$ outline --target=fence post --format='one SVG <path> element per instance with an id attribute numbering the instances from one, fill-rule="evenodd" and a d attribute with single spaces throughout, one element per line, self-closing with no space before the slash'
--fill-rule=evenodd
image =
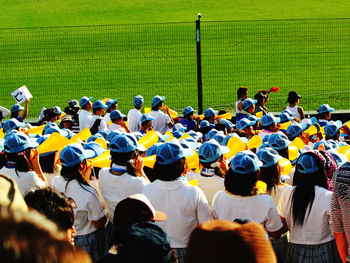
<path id="1" fill-rule="evenodd" d="M 198 98 L 198 113 L 201 114 L 203 113 L 203 101 L 202 82 L 202 77 L 201 58 L 201 52 L 200 33 L 200 21 L 201 15 L 202 14 L 198 13 L 198 18 L 196 21 L 196 40 L 197 60 L 197 78 Z"/>

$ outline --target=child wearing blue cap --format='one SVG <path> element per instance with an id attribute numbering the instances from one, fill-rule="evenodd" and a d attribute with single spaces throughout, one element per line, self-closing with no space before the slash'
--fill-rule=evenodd
<path id="1" fill-rule="evenodd" d="M 52 184 L 54 189 L 68 197 L 73 208 L 74 216 L 74 224 L 77 234 L 75 238 L 75 245 L 85 250 L 91 257 L 95 261 L 100 257 L 107 253 L 107 244 L 106 233 L 104 226 L 107 220 L 95 189 L 89 185 L 88 180 L 92 170 L 91 162 L 90 158 L 95 157 L 95 152 L 88 149 L 85 150 L 78 142 L 65 147 L 61 152 L 60 159 L 62 165 L 61 176 L 56 176 L 53 180 Z"/>
<path id="2" fill-rule="evenodd" d="M 25 105 L 24 109 L 21 105 L 17 104 L 14 104 L 11 108 L 11 118 L 14 118 L 21 122 L 25 121 L 24 120 L 28 115 L 28 113 L 29 99 L 26 99 L 25 101 Z M 23 109 L 24 111 L 22 115 L 22 113 Z"/>
<path id="3" fill-rule="evenodd" d="M 141 109 L 144 104 L 144 98 L 140 95 L 138 95 L 134 97 L 133 101 L 134 109 L 130 109 L 127 115 L 128 122 L 129 128 L 131 132 L 138 132 L 141 128 L 141 118 L 142 116 Z"/>
<path id="4" fill-rule="evenodd" d="M 97 133 L 98 131 L 103 130 L 107 130 L 107 125 L 104 120 L 103 116 L 105 115 L 105 110 L 106 112 L 107 106 L 100 100 L 98 100 L 94 102 L 92 106 L 93 114 L 89 122 L 89 126 L 91 134 L 93 135 Z"/>
<path id="5" fill-rule="evenodd" d="M 92 117 L 91 113 L 90 112 L 92 108 L 92 104 L 91 100 L 94 99 L 91 97 L 89 98 L 85 96 L 83 96 L 80 101 L 80 105 L 81 109 L 79 112 L 79 128 L 81 132 L 84 128 L 89 127 L 90 121 Z"/>
<path id="6" fill-rule="evenodd" d="M 199 160 L 202 167 L 201 171 L 196 174 L 190 172 L 186 174 L 186 177 L 189 181 L 194 180 L 198 180 L 198 187 L 202 189 L 207 199 L 210 206 L 211 206 L 214 195 L 217 191 L 224 189 L 224 177 L 228 169 L 225 156 L 223 154 L 230 152 L 228 148 L 219 144 L 216 140 L 212 139 L 200 145 L 198 152 Z"/>
<path id="7" fill-rule="evenodd" d="M 248 118 L 255 110 L 255 105 L 257 102 L 257 100 L 254 100 L 250 98 L 248 98 L 243 101 L 243 108 L 241 112 L 237 114 L 236 115 L 236 122 L 239 121 L 244 118 Z"/>
<path id="8" fill-rule="evenodd" d="M 280 122 L 280 118 L 279 117 L 275 117 L 272 113 L 268 113 L 267 115 L 262 116 L 261 120 L 262 126 L 262 131 L 259 133 L 259 137 L 263 140 L 266 135 L 270 135 L 278 131 L 278 123 Z"/>
<path id="9" fill-rule="evenodd" d="M 235 104 L 236 114 L 240 113 L 243 109 L 243 101 L 248 98 L 249 92 L 248 88 L 244 87 L 239 87 L 239 89 L 237 91 L 237 97 L 238 99 Z"/>
<path id="10" fill-rule="evenodd" d="M 300 97 L 301 98 L 303 97 L 299 95 L 297 91 L 290 91 L 288 94 L 287 102 L 290 104 L 283 109 L 286 110 L 287 110 L 293 113 L 293 117 L 299 119 L 299 120 L 303 120 L 305 117 L 304 111 L 302 107 L 298 106 L 300 101 Z"/>
<path id="11" fill-rule="evenodd" d="M 324 127 L 331 118 L 331 113 L 334 112 L 334 108 L 332 108 L 327 104 L 322 104 L 317 111 L 318 113 L 317 117 L 317 121 L 315 124 L 321 127 Z"/>
<path id="12" fill-rule="evenodd" d="M 149 114 L 143 114 L 141 118 L 141 126 L 139 132 L 144 135 L 145 134 L 149 131 L 154 129 L 152 127 L 152 121 L 155 119 Z"/>
<path id="13" fill-rule="evenodd" d="M 0 173 L 9 177 L 13 179 L 17 182 L 19 189 L 23 196 L 27 193 L 35 190 L 39 188 L 43 188 L 47 186 L 47 180 L 45 176 L 42 171 L 39 160 L 39 152 L 35 149 L 39 144 L 27 137 L 24 133 L 20 132 L 14 133 L 11 132 L 6 134 L 4 143 L 5 157 L 6 162 L 5 166 L 1 168 Z"/>
<path id="14" fill-rule="evenodd" d="M 202 120 L 205 120 L 209 122 L 212 129 L 214 127 L 216 116 L 218 113 L 219 112 L 212 109 L 213 108 L 209 108 L 205 110 L 204 115 L 204 119 Z"/>
<path id="15" fill-rule="evenodd" d="M 146 149 L 141 145 L 139 145 L 135 137 L 130 134 L 119 134 L 112 138 L 110 145 L 112 164 L 111 162 L 111 167 L 102 168 L 99 173 L 99 186 L 102 194 L 107 204 L 108 209 L 111 221 L 113 220 L 114 211 L 117 204 L 122 200 L 133 194 L 141 193 L 143 187 L 147 185 L 149 181 L 143 170 L 143 160 L 140 156 L 140 151 L 144 152 Z"/>
<path id="16" fill-rule="evenodd" d="M 114 111 L 118 109 L 118 101 L 117 99 L 111 100 L 113 99 L 107 99 L 105 103 L 106 107 L 107 105 L 106 114 L 104 116 L 104 120 L 107 126 L 109 125 L 107 124 L 111 121 L 110 117 L 110 113 L 113 111 Z"/>
<path id="17" fill-rule="evenodd" d="M 10 112 L 7 108 L 0 106 L 0 130 L 2 127 L 2 120 L 10 114 Z"/>
<path id="18" fill-rule="evenodd" d="M 160 133 L 164 133 L 169 130 L 169 125 L 173 126 L 174 122 L 171 116 L 170 117 L 169 109 L 167 108 L 163 110 L 167 113 L 165 114 L 160 110 L 163 109 L 163 102 L 166 98 L 163 96 L 156 95 L 152 100 L 152 109 L 150 113 L 150 114 L 154 119 L 152 123 L 152 126 L 154 130 L 160 132 Z"/>
<path id="19" fill-rule="evenodd" d="M 110 113 L 110 118 L 112 122 L 108 127 L 109 132 L 110 131 L 113 131 L 121 133 L 130 133 L 130 131 L 123 119 L 123 118 L 127 116 L 123 114 L 118 110 L 115 110 Z"/>
<path id="20" fill-rule="evenodd" d="M 316 151 L 311 151 L 303 154 L 298 158 L 293 183 L 293 187 L 287 189 L 283 192 L 279 202 L 278 208 L 283 221 L 285 221 L 289 229 L 289 243 L 285 262 L 341 262 L 331 228 L 331 207 L 332 193 L 328 190 L 327 177 L 325 171 L 325 167 L 320 158 L 320 154 Z"/>
<path id="21" fill-rule="evenodd" d="M 175 249 L 179 262 L 183 262 L 186 249 L 192 229 L 198 224 L 211 219 L 211 212 L 206 198 L 203 192 L 200 188 L 190 185 L 188 181 L 183 177 L 187 172 L 187 166 L 185 157 L 194 154 L 193 150 L 189 149 L 184 149 L 176 140 L 165 143 L 157 148 L 156 155 L 156 162 L 154 166 L 154 171 L 158 179 L 154 181 L 150 184 L 144 187 L 142 192 L 150 201 L 156 210 L 166 213 L 169 218 L 165 221 L 160 221 L 155 223 L 167 232 L 170 241 L 171 247 Z"/>
<path id="22" fill-rule="evenodd" d="M 181 124 L 186 128 L 186 132 L 191 131 L 189 130 L 198 131 L 200 119 L 200 117 L 194 115 L 194 109 L 190 106 L 188 106 L 183 109 L 183 117 L 180 121 Z"/>
<path id="23" fill-rule="evenodd" d="M 270 196 L 263 194 L 257 194 L 256 184 L 259 178 L 259 171 L 262 163 L 255 154 L 250 151 L 239 152 L 231 161 L 231 167 L 226 174 L 224 183 L 225 189 L 217 192 L 214 197 L 212 207 L 215 220 L 216 219 L 232 221 L 236 219 L 246 219 L 255 221 L 263 225 L 263 226 L 270 236 L 274 238 L 279 238 L 286 230 L 282 223 L 273 200 Z"/>

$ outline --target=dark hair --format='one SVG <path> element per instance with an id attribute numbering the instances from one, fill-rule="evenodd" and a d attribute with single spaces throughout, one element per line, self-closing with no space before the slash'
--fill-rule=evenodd
<path id="1" fill-rule="evenodd" d="M 29 160 L 31 148 L 27 148 L 27 149 L 21 152 L 17 153 L 6 153 L 6 157 L 7 161 L 9 161 L 15 163 L 15 171 L 17 175 L 18 176 L 19 176 L 17 172 L 25 172 L 32 171 L 33 169 L 31 164 Z"/>
<path id="2" fill-rule="evenodd" d="M 140 110 L 141 109 L 143 104 L 140 106 L 135 106 L 134 104 L 134 108 L 138 110 Z"/>
<path id="3" fill-rule="evenodd" d="M 275 189 L 276 186 L 280 184 L 281 184 L 279 172 L 278 174 L 278 167 L 276 163 L 275 165 L 274 165 L 267 167 L 261 167 L 260 170 L 260 180 L 266 183 L 267 187 L 267 192 L 270 193 L 271 193 L 272 189 Z"/>
<path id="4" fill-rule="evenodd" d="M 19 115 L 19 111 L 13 112 L 12 110 L 11 112 L 11 117 L 9 118 L 17 118 Z"/>
<path id="5" fill-rule="evenodd" d="M 239 89 L 237 91 L 237 96 L 239 100 L 244 94 L 246 94 L 246 93 L 248 90 L 248 88 L 244 87 L 239 87 Z"/>
<path id="6" fill-rule="evenodd" d="M 96 112 L 102 109 L 103 108 L 93 108 L 95 109 L 91 109 L 93 110 L 93 114 L 96 115 Z"/>
<path id="7" fill-rule="evenodd" d="M 156 175 L 157 179 L 164 181 L 173 181 L 180 177 L 183 173 L 185 169 L 186 165 L 186 160 L 187 159 L 183 158 L 171 164 L 160 164 L 158 158 L 158 156 L 154 166 L 154 171 Z"/>
<path id="8" fill-rule="evenodd" d="M 226 135 L 227 133 L 226 125 L 224 124 L 218 123 L 214 126 L 214 130 L 215 129 L 219 131 L 223 131 Z"/>
<path id="9" fill-rule="evenodd" d="M 289 154 L 288 147 L 285 148 L 280 150 L 275 149 L 278 153 L 279 155 L 287 159 L 289 159 Z"/>
<path id="10" fill-rule="evenodd" d="M 215 176 L 216 175 L 217 175 L 223 178 L 225 177 L 225 174 L 221 168 L 219 167 L 212 168 L 211 165 L 211 164 L 216 162 L 217 161 L 211 162 L 201 162 L 200 160 L 200 162 L 204 168 L 210 169 L 214 169 Z M 218 160 L 221 161 L 222 161 L 223 157 L 223 155 L 221 155 Z"/>
<path id="11" fill-rule="evenodd" d="M 305 217 L 307 218 L 306 211 L 308 207 L 310 207 L 309 212 L 310 214 L 313 203 L 315 196 L 315 186 L 319 186 L 328 189 L 327 178 L 324 172 L 320 159 L 315 154 L 311 153 L 304 153 L 309 154 L 314 156 L 318 167 L 319 167 L 320 172 L 309 174 L 302 174 L 296 169 L 293 180 L 293 186 L 296 186 L 292 193 L 291 205 L 293 220 L 294 218 L 294 225 L 303 225 Z"/>
<path id="12" fill-rule="evenodd" d="M 226 190 L 232 194 L 236 195 L 245 196 L 250 196 L 255 195 L 256 189 L 255 185 L 259 178 L 259 170 L 256 172 L 248 174 L 240 174 L 235 172 L 231 169 L 228 169 L 227 173 L 226 173 L 224 182 L 225 188 Z"/>
<path id="13" fill-rule="evenodd" d="M 261 92 L 257 92 L 259 93 L 255 94 L 254 99 L 258 100 L 257 101 L 257 105 L 262 106 L 264 101 L 265 97 Z"/>
<path id="14" fill-rule="evenodd" d="M 209 127 L 199 128 L 199 133 L 200 131 L 203 135 L 203 136 L 208 133 L 211 129 L 210 125 Z"/>
<path id="15" fill-rule="evenodd" d="M 60 230 L 65 231 L 73 227 L 74 221 L 74 214 L 72 206 L 67 198 L 57 192 L 51 188 L 42 188 L 44 189 L 39 189 L 33 192 L 29 192 L 24 198 L 28 206 L 36 210 L 45 216 L 52 221 L 58 226 Z"/>
<path id="16" fill-rule="evenodd" d="M 39 160 L 41 168 L 44 173 L 54 173 L 55 156 L 56 152 L 54 152 L 47 155 L 41 156 L 40 156 Z"/>
<path id="17" fill-rule="evenodd" d="M 134 151 L 122 153 L 115 152 L 111 151 L 110 153 L 111 155 L 112 163 L 127 166 L 127 173 L 129 173 L 131 175 L 136 176 L 134 169 L 132 165 L 129 161 L 130 160 L 135 158 L 138 156 L 138 152 L 139 151 L 135 150 Z"/>
<path id="18" fill-rule="evenodd" d="M 332 140 L 330 139 L 337 141 L 339 138 L 340 131 L 338 130 L 336 134 L 333 136 L 328 136 L 327 134 L 325 139 L 328 140 Z"/>

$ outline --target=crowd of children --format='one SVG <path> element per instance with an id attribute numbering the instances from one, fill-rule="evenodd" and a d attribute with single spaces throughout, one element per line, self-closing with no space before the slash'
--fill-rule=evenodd
<path id="1" fill-rule="evenodd" d="M 154 96 L 151 107 L 143 115 L 144 99 L 140 94 L 133 98 L 134 107 L 125 115 L 118 109 L 118 99 L 98 100 L 85 96 L 78 100 L 71 100 L 63 112 L 59 106 L 43 110 L 37 126 L 24 123 L 28 111 L 29 99 L 24 108 L 16 104 L 9 110 L 0 106 L 0 190 L 0 223 L 0 258 L 6 262 L 233 262 L 350 262 L 350 201 L 350 146 L 346 143 L 350 134 L 350 126 L 332 118 L 333 109 L 326 103 L 319 107 L 317 117 L 308 119 L 299 103 L 302 97 L 295 91 L 289 92 L 286 106 L 278 117 L 269 112 L 266 105 L 270 93 L 279 91 L 277 87 L 259 91 L 251 100 L 247 88 L 239 87 L 235 118 L 229 113 L 208 108 L 201 116 L 190 106 L 184 107 L 182 117 L 165 105 L 165 96 Z M 10 114 L 10 119 L 3 121 Z"/>

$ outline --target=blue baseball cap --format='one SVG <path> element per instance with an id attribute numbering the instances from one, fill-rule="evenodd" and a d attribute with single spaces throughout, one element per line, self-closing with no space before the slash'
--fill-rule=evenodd
<path id="1" fill-rule="evenodd" d="M 147 113 L 148 114 L 143 114 L 141 117 L 141 123 L 145 122 L 146 121 L 150 121 L 154 120 L 154 118 L 151 114 Z"/>
<path id="2" fill-rule="evenodd" d="M 288 137 L 293 140 L 295 138 L 300 134 L 306 129 L 306 125 L 307 124 L 303 123 L 300 124 L 296 122 L 292 122 L 287 129 L 286 134 L 287 132 Z"/>
<path id="3" fill-rule="evenodd" d="M 188 106 L 184 108 L 183 111 L 183 116 L 185 116 L 189 114 L 194 112 L 195 110 L 190 106 Z"/>
<path id="4" fill-rule="evenodd" d="M 250 115 L 249 117 L 248 115 L 248 120 L 257 122 L 261 120 L 261 118 L 258 118 L 258 117 L 254 115 Z"/>
<path id="5" fill-rule="evenodd" d="M 167 140 L 171 138 L 170 137 L 169 134 L 163 134 L 157 131 L 155 132 L 157 133 L 159 140 L 158 138 L 158 142 L 162 142 Z"/>
<path id="6" fill-rule="evenodd" d="M 103 102 L 102 100 L 98 100 L 94 102 L 92 108 L 92 109 L 96 109 L 101 108 L 107 109 L 107 107 Z"/>
<path id="7" fill-rule="evenodd" d="M 242 130 L 247 127 L 256 124 L 256 121 L 252 121 L 247 118 L 244 118 L 240 120 L 236 123 L 236 128 Z"/>
<path id="8" fill-rule="evenodd" d="M 321 146 L 319 145 L 323 145 L 326 151 L 327 151 L 333 148 L 332 144 L 331 144 L 327 141 L 321 140 L 323 141 L 320 141 L 314 144 L 313 150 L 319 150 L 317 149 Z"/>
<path id="9" fill-rule="evenodd" d="M 162 102 L 166 99 L 165 96 L 161 96 L 157 95 L 153 97 L 152 102 L 152 106 L 155 106 Z"/>
<path id="10" fill-rule="evenodd" d="M 93 158 L 94 158 L 100 155 L 106 151 L 101 145 L 93 141 L 92 142 L 86 143 L 82 147 L 86 150 L 92 150 L 94 152 L 94 156 L 90 157 Z"/>
<path id="11" fill-rule="evenodd" d="M 105 139 L 107 139 L 108 135 L 110 132 L 111 131 L 105 130 L 99 130 L 97 133 L 102 135 L 104 138 Z"/>
<path id="12" fill-rule="evenodd" d="M 210 127 L 210 123 L 206 120 L 202 120 L 200 123 L 200 128 L 203 128 Z"/>
<path id="13" fill-rule="evenodd" d="M 107 110 L 111 108 L 109 107 L 112 107 L 112 105 L 117 103 L 119 101 L 117 99 L 111 100 L 113 99 L 107 99 L 106 103 L 104 104 L 107 106 Z"/>
<path id="14" fill-rule="evenodd" d="M 11 108 L 11 112 L 17 112 L 23 110 L 24 110 L 24 106 L 23 108 L 20 104 L 14 104 Z"/>
<path id="15" fill-rule="evenodd" d="M 263 144 L 261 145 L 267 145 L 270 137 L 271 137 L 272 134 L 266 134 L 263 139 L 262 142 Z"/>
<path id="16" fill-rule="evenodd" d="M 291 115 L 287 114 L 289 113 L 283 112 L 279 115 L 280 121 L 281 122 L 287 122 L 293 120 L 293 118 L 289 116 Z"/>
<path id="17" fill-rule="evenodd" d="M 331 121 L 327 122 L 327 123 L 324 128 L 324 131 L 327 136 L 332 137 L 337 134 L 337 133 L 342 126 L 342 122 L 338 120 L 339 121 L 333 122 L 335 121 Z"/>
<path id="18" fill-rule="evenodd" d="M 83 148 L 80 143 L 73 143 L 73 144 L 66 146 L 61 152 L 60 156 L 60 160 L 63 166 L 68 167 L 76 166 L 76 165 L 80 164 L 83 160 L 91 158 L 95 155 L 95 152 L 91 150 Z"/>
<path id="19" fill-rule="evenodd" d="M 186 130 L 186 128 L 180 123 L 176 123 L 173 127 L 173 132 L 182 132 Z"/>
<path id="20" fill-rule="evenodd" d="M 204 113 L 205 117 L 209 117 L 218 113 L 219 112 L 212 109 L 213 108 L 209 108 L 207 109 L 206 109 Z"/>
<path id="21" fill-rule="evenodd" d="M 67 137 L 69 135 L 67 131 L 65 130 L 60 129 L 56 124 L 56 126 L 54 125 L 50 125 L 46 124 L 43 131 L 43 135 L 52 134 L 56 132 L 65 137 Z"/>
<path id="22" fill-rule="evenodd" d="M 203 143 L 199 148 L 198 152 L 199 160 L 202 162 L 208 163 L 217 161 L 222 155 L 229 152 L 229 148 L 225 146 L 220 145 L 216 140 L 212 139 L 208 141 Z"/>
<path id="23" fill-rule="evenodd" d="M 338 168 L 348 161 L 347 157 L 343 154 L 339 153 L 336 149 L 332 149 L 327 151 L 328 152 L 332 155 L 333 159 L 336 161 L 337 165 Z"/>
<path id="24" fill-rule="evenodd" d="M 139 95 L 138 95 L 134 97 L 133 101 L 133 105 L 136 107 L 140 107 L 144 104 L 144 100 L 143 96 Z"/>
<path id="25" fill-rule="evenodd" d="M 53 106 L 54 113 L 58 114 L 59 115 L 63 114 L 64 113 L 59 106 L 55 106 L 54 108 Z"/>
<path id="26" fill-rule="evenodd" d="M 248 98 L 244 100 L 243 103 L 243 110 L 246 110 L 253 105 L 257 103 L 257 100 L 254 100 L 250 98 Z"/>
<path id="27" fill-rule="evenodd" d="M 258 152 L 257 155 L 259 159 L 263 164 L 262 167 L 269 167 L 274 165 L 277 164 L 278 161 L 283 158 L 283 157 L 279 155 L 277 151 L 269 147 L 265 147 Z"/>
<path id="28" fill-rule="evenodd" d="M 148 148 L 146 152 L 145 157 L 148 157 L 156 154 L 157 148 L 163 144 L 164 143 L 157 143 L 153 144 L 150 148 Z"/>
<path id="29" fill-rule="evenodd" d="M 330 112 L 334 112 L 334 108 L 332 108 L 327 104 L 322 104 L 317 111 L 319 114 Z"/>
<path id="30" fill-rule="evenodd" d="M 265 115 L 261 118 L 262 125 L 265 126 L 265 127 L 270 125 L 274 123 L 279 123 L 281 121 L 279 117 L 276 117 L 270 113 L 269 113 Z"/>
<path id="31" fill-rule="evenodd" d="M 330 139 L 326 141 L 331 145 L 333 149 L 338 149 L 340 147 L 337 142 L 332 139 Z"/>
<path id="32" fill-rule="evenodd" d="M 117 119 L 118 118 L 123 118 L 127 115 L 121 113 L 119 110 L 115 110 L 111 112 L 110 115 L 110 119 L 113 120 Z"/>
<path id="33" fill-rule="evenodd" d="M 86 96 L 83 96 L 80 101 L 81 108 L 82 107 L 84 107 L 85 106 L 87 102 L 91 101 L 93 98 L 94 97 L 90 97 L 90 98 Z"/>
<path id="34" fill-rule="evenodd" d="M 226 119 L 220 118 L 219 120 L 220 124 L 226 125 L 225 126 L 227 130 L 229 130 L 236 127 L 235 126 L 231 121 L 230 121 Z"/>
<path id="35" fill-rule="evenodd" d="M 10 153 L 17 153 L 22 152 L 28 148 L 35 148 L 39 145 L 36 141 L 31 139 L 21 132 L 14 133 L 10 132 L 5 137 L 4 146 L 5 152 Z"/>
<path id="36" fill-rule="evenodd" d="M 310 174 L 319 172 L 320 170 L 317 164 L 316 155 L 307 152 L 303 154 L 297 159 L 296 166 L 296 171 L 297 171 L 302 174 Z"/>
<path id="37" fill-rule="evenodd" d="M 218 130 L 217 130 L 213 128 L 213 129 L 210 130 L 205 136 L 207 140 L 209 140 L 213 138 L 218 132 Z"/>
<path id="38" fill-rule="evenodd" d="M 6 133 L 8 133 L 13 130 L 18 128 L 26 126 L 25 125 L 25 123 L 21 122 L 20 123 L 17 119 L 13 118 L 8 120 L 4 123 L 3 128 Z"/>
<path id="39" fill-rule="evenodd" d="M 120 153 L 131 152 L 135 150 L 144 151 L 146 151 L 146 148 L 138 143 L 135 137 L 129 134 L 119 134 L 115 136 L 114 137 L 112 141 L 111 140 L 110 147 L 111 151 Z"/>
<path id="40" fill-rule="evenodd" d="M 97 133 L 93 135 L 88 138 L 87 141 L 88 143 L 94 141 L 99 138 L 100 138 L 104 139 L 103 135 L 99 133 Z"/>
<path id="41" fill-rule="evenodd" d="M 233 137 L 241 138 L 235 133 L 231 133 L 227 135 L 222 143 L 222 145 L 227 146 L 229 140 Z"/>
<path id="42" fill-rule="evenodd" d="M 203 135 L 201 132 L 197 132 L 192 130 L 188 131 L 187 133 L 197 141 L 204 136 Z"/>
<path id="43" fill-rule="evenodd" d="M 116 135 L 121 134 L 120 132 L 116 131 L 110 131 L 106 139 L 108 142 L 111 142 Z M 91 135 L 90 139 L 92 137 Z"/>
<path id="44" fill-rule="evenodd" d="M 250 151 L 246 150 L 244 151 L 238 152 L 234 157 L 231 162 L 231 169 L 235 172 L 239 174 L 250 174 L 258 171 L 259 169 L 263 164 L 255 154 Z"/>
<path id="45" fill-rule="evenodd" d="M 268 140 L 268 146 L 276 150 L 281 150 L 287 148 L 291 143 L 286 135 L 281 132 L 278 132 L 271 135 Z"/>
<path id="46" fill-rule="evenodd" d="M 138 140 L 145 135 L 141 134 L 143 133 L 138 132 L 132 132 L 131 134 Z"/>
<path id="47" fill-rule="evenodd" d="M 227 146 L 223 144 L 224 142 L 224 140 L 226 136 L 223 131 L 220 131 L 214 135 L 212 139 L 216 140 L 220 145 Z"/>
<path id="48" fill-rule="evenodd" d="M 166 142 L 157 148 L 156 153 L 157 162 L 160 164 L 166 165 L 174 163 L 178 161 L 183 158 L 190 156 L 194 154 L 194 151 L 190 149 L 184 149 L 179 142 L 175 139 L 170 141 Z"/>
<path id="49" fill-rule="evenodd" d="M 196 150 L 201 144 L 196 141 L 193 137 L 187 137 L 189 138 L 179 140 L 179 141 L 183 146 L 183 143 L 187 145 L 190 148 L 194 150 Z"/>

